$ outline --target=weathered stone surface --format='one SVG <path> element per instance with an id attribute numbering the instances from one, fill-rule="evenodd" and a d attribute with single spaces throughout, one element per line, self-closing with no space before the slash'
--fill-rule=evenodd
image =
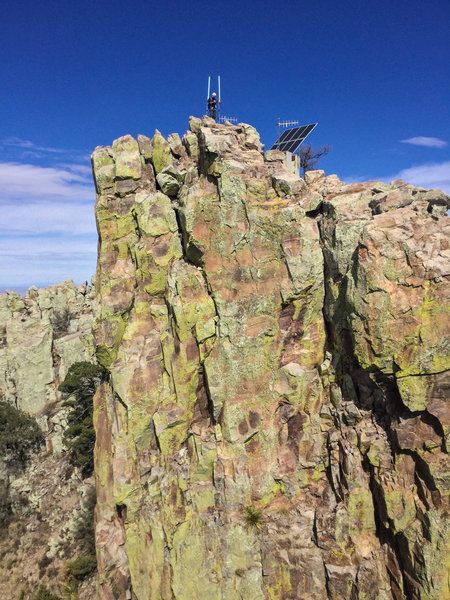
<path id="1" fill-rule="evenodd" d="M 119 138 L 114 141 L 112 148 L 115 155 L 115 176 L 117 180 L 135 179 L 140 179 L 142 172 L 142 164 L 137 141 L 129 135 Z"/>
<path id="2" fill-rule="evenodd" d="M 152 140 L 152 151 L 150 159 L 154 167 L 156 174 L 160 173 L 164 167 L 165 167 L 172 161 L 172 156 L 170 146 L 168 142 L 166 141 L 157 129 Z"/>
<path id="3" fill-rule="evenodd" d="M 307 185 L 309 185 L 320 182 L 325 176 L 325 174 L 323 170 L 313 170 L 311 171 L 307 171 L 304 178 Z"/>
<path id="4" fill-rule="evenodd" d="M 263 156 L 258 134 L 249 125 L 219 125 L 207 117 L 193 119 L 180 147 L 179 137 L 138 139 L 140 154 L 153 171 L 135 180 L 139 186 L 124 197 L 103 184 L 105 159 L 113 177 L 119 164 L 128 163 L 131 143 L 96 150 L 93 156 L 94 174 L 99 176 L 96 210 L 100 236 L 96 297 L 100 310 L 95 327 L 98 360 L 110 371 L 110 380 L 100 387 L 95 398 L 97 505 L 97 548 L 99 563 L 99 597 L 103 600 L 192 600 L 284 600 L 303 599 L 426 600 L 446 598 L 448 542 L 448 386 L 447 309 L 448 219 L 441 210 L 447 200 L 441 192 L 430 193 L 401 182 L 347 185 L 319 171 L 308 174 L 305 181 L 289 173 L 273 150 Z M 176 191 L 168 189 L 162 175 L 169 175 L 179 185 Z"/>
<path id="5" fill-rule="evenodd" d="M 186 172 L 177 168 L 174 164 L 170 164 L 165 167 L 162 170 L 158 175 L 157 173 L 156 179 L 163 193 L 170 197 L 175 197 L 178 193 L 180 186 L 184 181 L 186 174 Z"/>
<path id="6" fill-rule="evenodd" d="M 2 436 L 0 463 L 0 551 L 2 558 L 0 569 L 0 597 L 4 598 L 35 597 L 37 588 L 41 583 L 59 595 L 64 584 L 68 558 L 94 552 L 93 525 L 93 479 L 81 481 L 79 470 L 72 467 L 61 436 L 67 427 L 67 412 L 57 385 L 65 378 L 68 368 L 76 361 L 94 361 L 94 342 L 92 333 L 94 294 L 93 286 L 85 284 L 77 286 L 70 280 L 41 290 L 31 287 L 23 298 L 13 291 L 0 295 L 0 397 L 35 417 L 45 435 L 46 448 L 32 458 L 22 471 L 12 460 L 4 461 L 5 440 Z M 92 599 L 95 593 L 95 576 L 90 576 L 78 589 L 78 600 Z M 105 173 L 101 158 L 109 154 L 98 148 L 100 157 L 98 163 L 102 181 Z"/>
<path id="7" fill-rule="evenodd" d="M 285 154 L 282 152 L 278 150 L 269 150 L 265 152 L 264 156 L 264 160 L 268 162 L 275 162 L 284 163 L 285 159 Z"/>
<path id="8" fill-rule="evenodd" d="M 278 194 L 283 197 L 288 196 L 294 196 L 300 193 L 303 188 L 305 184 L 298 176 L 292 173 L 283 173 L 281 174 L 273 174 L 272 179 L 273 187 Z"/>
<path id="9" fill-rule="evenodd" d="M 115 165 L 111 151 L 104 147 L 97 147 L 95 152 L 94 167 L 97 174 L 95 180 L 97 193 L 101 193 L 105 190 L 113 187 L 115 176 Z"/>
<path id="10" fill-rule="evenodd" d="M 1 334 L 0 361 L 0 395 L 19 408 L 37 417 L 44 417 L 47 408 L 59 399 L 58 386 L 65 376 L 70 365 L 77 361 L 94 359 L 94 342 L 92 334 L 94 288 L 83 284 L 78 287 L 69 280 L 60 284 L 39 290 L 32 286 L 23 299 L 17 292 L 9 292 L 0 295 L 0 330 Z"/>
<path id="11" fill-rule="evenodd" d="M 187 152 L 192 159 L 197 160 L 199 156 L 199 152 L 198 139 L 195 134 L 190 132 L 186 132 L 182 139 L 183 144 L 186 148 Z"/>
<path id="12" fill-rule="evenodd" d="M 320 225 L 329 277 L 326 281 L 325 311 L 335 349 L 335 362 L 343 372 L 350 375 L 362 416 L 357 426 L 362 451 L 368 461 L 376 517 L 380 523 L 378 533 L 390 547 L 387 561 L 394 598 L 444 598 L 447 594 L 449 533 L 448 526 L 448 469 L 442 466 L 447 461 L 449 409 L 448 404 L 449 345 L 448 278 L 449 250 L 448 244 L 449 220 L 447 216 L 437 217 L 430 208 L 434 196 L 443 204 L 446 195 L 415 188 L 398 180 L 390 185 L 371 182 L 362 185 L 364 189 L 344 189 L 325 198 Z M 371 433 L 367 420 L 368 415 L 382 426 L 375 438 Z"/>
<path id="13" fill-rule="evenodd" d="M 240 142 L 244 144 L 245 148 L 256 150 L 262 152 L 264 148 L 263 144 L 260 142 L 260 138 L 259 134 L 255 128 L 248 124 L 241 123 L 237 126 L 236 130 L 239 135 L 241 133 Z M 230 128 L 233 125 L 229 124 Z"/>
<path id="14" fill-rule="evenodd" d="M 145 161 L 150 161 L 153 152 L 152 141 L 146 136 L 139 134 L 137 137 L 138 147 L 139 145 L 139 150 Z M 93 161 L 95 161 L 95 157 L 93 154 Z"/>
<path id="15" fill-rule="evenodd" d="M 169 145 L 170 149 L 172 153 L 175 158 L 180 158 L 185 154 L 185 150 L 182 144 L 181 138 L 178 133 L 173 133 L 168 135 L 167 141 Z"/>
<path id="16" fill-rule="evenodd" d="M 5 516 L 5 506 L 0 506 L 0 550 L 2 557 L 0 564 L 0 598 L 35 598 L 38 587 L 43 584 L 60 598 L 67 581 L 67 561 L 93 553 L 93 505 L 95 501 L 95 490 L 93 478 L 81 481 L 79 474 L 70 464 L 68 455 L 58 456 L 41 451 L 21 474 L 10 478 L 8 488 L 9 512 Z M 96 574 L 92 574 L 78 586 L 77 600 L 91 600 L 95 597 Z M 0 481 L 2 478 L 2 466 L 0 461 Z"/>
<path id="17" fill-rule="evenodd" d="M 179 183 L 175 177 L 170 173 L 164 171 L 158 174 L 156 178 L 159 185 L 163 193 L 170 197 L 175 197 L 178 192 L 180 187 Z"/>

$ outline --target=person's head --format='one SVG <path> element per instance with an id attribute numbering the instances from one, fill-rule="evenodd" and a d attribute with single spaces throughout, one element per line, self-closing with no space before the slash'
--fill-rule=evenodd
<path id="1" fill-rule="evenodd" d="M 214 91 L 212 94 L 213 99 L 214 98 L 216 97 L 216 93 Z"/>

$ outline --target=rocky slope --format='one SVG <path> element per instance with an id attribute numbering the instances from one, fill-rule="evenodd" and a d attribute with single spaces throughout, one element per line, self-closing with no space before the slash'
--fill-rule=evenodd
<path id="1" fill-rule="evenodd" d="M 42 429 L 47 435 L 49 449 L 60 450 L 64 415 L 59 402 L 58 385 L 64 378 L 70 365 L 78 361 L 93 361 L 95 352 L 92 331 L 94 316 L 94 289 L 92 285 L 83 284 L 78 287 L 69 280 L 59 284 L 41 289 L 31 287 L 23 298 L 16 291 L 0 295 L 0 396 L 17 407 L 36 417 Z"/>
<path id="2" fill-rule="evenodd" d="M 31 287 L 23 297 L 16 292 L 9 291 L 0 295 L 0 392 L 7 400 L 35 415 L 48 403 L 54 402 L 57 395 L 55 383 L 63 380 L 69 366 L 77 360 L 90 360 L 94 354 L 94 345 L 92 335 L 94 287 L 85 283 L 77 287 L 70 279 L 62 283 L 42 289 Z"/>
<path id="3" fill-rule="evenodd" d="M 85 284 L 76 287 L 71 280 L 43 289 L 30 288 L 23 298 L 13 291 L 0 295 L 0 397 L 36 418 L 45 436 L 45 447 L 22 468 L 8 456 L 0 456 L 0 598 L 33 600 L 40 583 L 57 593 L 66 586 L 65 575 L 67 563 L 81 554 L 92 553 L 93 534 L 90 530 L 95 495 L 93 478 L 81 480 L 80 473 L 70 464 L 69 457 L 63 453 L 62 435 L 66 425 L 67 409 L 62 404 L 62 396 L 57 388 L 73 362 L 94 360 L 94 343 L 92 333 L 94 288 Z M 90 599 L 95 592 L 95 582 L 92 578 L 79 587 L 79 598 Z"/>
<path id="4" fill-rule="evenodd" d="M 379 182 L 349 185 L 321 172 L 307 173 L 306 182 L 287 171 L 278 152 L 263 152 L 257 132 L 248 125 L 217 125 L 211 120 L 190 118 L 190 130 L 183 136 L 123 137 L 93 153 L 99 246 L 96 294 L 102 311 L 95 327 L 98 360 L 110 371 L 110 381 L 98 390 L 95 402 L 99 597 L 104 600 L 192 600 L 444 599 L 449 597 L 448 464 L 449 311 L 448 306 L 449 198 L 438 190 L 427 191 L 396 180 L 390 186 Z"/>
<path id="5" fill-rule="evenodd" d="M 71 465 L 67 454 L 60 455 L 41 452 L 31 460 L 26 469 L 22 473 L 9 474 L 9 485 L 5 489 L 9 496 L 8 514 L 0 504 L 0 597 L 15 600 L 35 600 L 38 588 L 41 584 L 60 598 L 73 598 L 79 600 L 93 600 L 96 592 L 96 574 L 87 577 L 77 585 L 68 577 L 68 565 L 81 556 L 91 555 L 94 551 L 93 512 L 95 501 L 95 490 L 93 478 L 82 480 L 78 471 Z"/>

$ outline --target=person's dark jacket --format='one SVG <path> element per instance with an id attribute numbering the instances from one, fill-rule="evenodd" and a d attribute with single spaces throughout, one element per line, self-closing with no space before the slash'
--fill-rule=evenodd
<path id="1" fill-rule="evenodd" d="M 215 110 L 217 105 L 217 101 L 216 97 L 211 96 L 208 100 L 208 110 L 212 110 L 211 109 Z"/>

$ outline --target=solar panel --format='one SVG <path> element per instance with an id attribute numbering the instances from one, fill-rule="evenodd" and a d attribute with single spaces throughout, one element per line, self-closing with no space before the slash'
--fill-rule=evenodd
<path id="1" fill-rule="evenodd" d="M 311 132 L 316 127 L 317 123 L 307 125 L 285 130 L 274 144 L 271 149 L 294 153 L 300 145 Z"/>

